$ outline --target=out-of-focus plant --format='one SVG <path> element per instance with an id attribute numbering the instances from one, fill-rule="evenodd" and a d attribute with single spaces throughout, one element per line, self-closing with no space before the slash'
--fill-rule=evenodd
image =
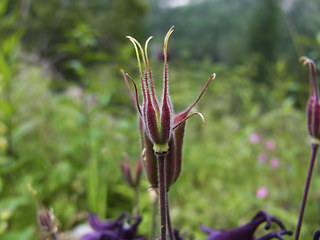
<path id="1" fill-rule="evenodd" d="M 105 61 L 109 59 L 109 55 L 105 52 L 99 51 L 98 46 L 98 33 L 89 27 L 88 23 L 80 22 L 75 24 L 75 26 L 72 30 L 68 29 L 65 33 L 66 41 L 58 45 L 58 50 L 61 54 L 61 61 L 57 64 L 60 64 L 58 68 L 64 71 L 64 76 L 69 80 L 77 81 L 84 86 L 89 84 L 86 78 L 87 69 L 88 65 L 94 63 L 94 62 Z"/>
<path id="2" fill-rule="evenodd" d="M 1 38 L 0 59 L 0 95 L 0 106 L 1 110 L 0 114 L 0 120 L 2 124 L 2 129 L 5 128 L 6 130 L 5 135 L 2 130 L 2 135 L 4 134 L 6 138 L 2 138 L 2 149 L 6 147 L 6 152 L 8 156 L 13 157 L 18 154 L 18 150 L 15 149 L 13 135 L 14 128 L 16 127 L 16 123 L 14 117 L 16 110 L 17 112 L 18 105 L 13 101 L 12 96 L 12 91 L 14 79 L 16 78 L 18 72 L 17 59 L 19 53 L 20 47 L 20 41 L 22 37 L 23 33 L 23 29 L 16 30 L 11 30 L 11 32 L 4 37 Z M 8 0 L 5 0 L 0 2 L 0 23 L 4 24 L 5 23 L 12 25 L 15 23 L 11 21 L 17 20 L 17 13 L 15 16 L 14 14 L 7 16 L 6 13 L 8 2 Z"/>
<path id="3" fill-rule="evenodd" d="M 90 82 L 87 75 L 87 66 L 91 63 L 101 61 L 105 61 L 109 58 L 107 53 L 97 50 L 98 46 L 98 33 L 91 29 L 89 25 L 82 22 L 78 22 L 73 30 L 68 29 L 65 34 L 67 39 L 69 40 L 57 46 L 62 55 L 64 60 L 59 63 L 63 65 L 58 68 L 65 70 L 65 77 L 69 78 L 69 80 L 76 80 L 80 86 L 78 87 L 81 106 L 80 109 L 82 117 L 83 133 L 86 140 L 84 143 L 86 151 L 86 157 L 88 161 L 87 176 L 87 192 L 89 208 L 92 211 L 96 213 L 101 217 L 105 216 L 106 212 L 107 190 L 107 183 L 100 178 L 98 163 L 99 163 L 99 149 L 98 147 L 99 135 L 92 125 L 92 119 L 91 114 L 93 114 L 95 109 L 94 105 L 100 104 L 93 94 L 88 93 L 88 89 L 92 83 L 92 81 Z"/>
<path id="4" fill-rule="evenodd" d="M 142 161 L 139 157 L 136 161 L 135 168 L 134 172 L 131 168 L 130 161 L 128 155 L 125 155 L 124 160 L 120 165 L 120 167 L 124 179 L 131 188 L 133 189 L 134 193 L 133 214 L 134 217 L 139 215 L 139 188 L 138 190 L 141 181 L 142 167 Z"/>
<path id="5" fill-rule="evenodd" d="M 14 27 L 19 16 L 15 10 L 13 14 L 7 14 L 9 1 L 7 0 L 0 1 L 0 25 L 3 31 L 7 31 L 6 34 L 1 34 L 0 41 L 1 42 L 0 49 L 0 170 L 0 236 L 4 236 L 9 228 L 11 219 L 17 208 L 23 204 L 26 200 L 20 197 L 16 198 L 3 196 L 8 183 L 6 177 L 12 175 L 11 167 L 17 166 L 17 159 L 19 152 L 18 148 L 15 145 L 16 138 L 15 137 L 16 130 L 20 123 L 19 123 L 15 117 L 19 107 L 19 104 L 15 101 L 13 96 L 14 88 L 19 69 L 17 60 L 20 50 L 20 41 L 24 32 L 22 28 L 16 28 Z M 29 228 L 28 231 L 23 233 L 28 237 L 30 234 Z M 1 173 L 6 173 L 5 177 Z"/>

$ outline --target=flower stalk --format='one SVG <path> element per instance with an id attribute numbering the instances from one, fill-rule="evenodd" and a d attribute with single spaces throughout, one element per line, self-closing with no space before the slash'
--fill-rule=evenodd
<path id="1" fill-rule="evenodd" d="M 295 238 L 295 240 L 298 240 L 299 238 L 301 228 L 303 220 L 305 208 L 307 200 L 308 193 L 312 176 L 314 165 L 318 149 L 319 146 L 316 144 L 312 144 L 312 152 L 309 167 L 305 185 L 303 196 L 300 209 L 298 221 L 296 229 Z"/>
<path id="2" fill-rule="evenodd" d="M 160 214 L 160 226 L 161 226 L 160 230 L 160 234 L 161 240 L 166 240 L 167 226 L 167 202 L 166 185 L 167 187 L 165 174 L 166 172 L 166 164 L 165 157 L 166 153 L 157 155 L 158 171 L 159 182 L 159 186 Z"/>

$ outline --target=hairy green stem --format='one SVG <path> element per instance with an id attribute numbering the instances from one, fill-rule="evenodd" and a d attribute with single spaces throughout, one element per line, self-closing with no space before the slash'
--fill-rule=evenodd
<path id="1" fill-rule="evenodd" d="M 166 153 L 159 153 L 161 154 L 156 154 L 157 158 L 158 170 L 158 175 L 160 204 L 160 231 L 160 240 L 166 240 L 167 220 L 167 216 L 166 218 L 167 213 L 167 209 L 166 188 L 167 188 L 166 183 L 166 176 L 165 171 L 166 167 L 165 160 Z"/>
<path id="2" fill-rule="evenodd" d="M 299 240 L 299 238 L 301 227 L 303 220 L 304 212 L 306 204 L 308 193 L 312 175 L 313 170 L 316 157 L 319 145 L 315 144 L 312 144 L 312 153 L 309 166 L 308 172 L 305 185 L 302 202 L 301 204 L 298 222 L 297 224 L 295 236 L 295 240 Z"/>

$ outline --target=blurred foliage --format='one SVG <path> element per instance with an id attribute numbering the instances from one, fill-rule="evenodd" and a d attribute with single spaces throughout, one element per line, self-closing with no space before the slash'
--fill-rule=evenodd
<path id="1" fill-rule="evenodd" d="M 53 68 L 60 73 L 67 79 L 72 80 L 80 81 L 79 74 L 83 74 L 84 69 L 89 65 L 97 61 L 106 61 L 108 54 L 113 53 L 113 60 L 117 60 L 116 50 L 121 47 L 124 41 L 124 36 L 135 33 L 141 36 L 143 27 L 139 23 L 146 11 L 146 5 L 140 0 L 50 0 L 45 2 L 40 0 L 11 0 L 6 14 L 11 14 L 13 9 L 19 8 L 20 12 L 17 25 L 23 26 L 26 30 L 23 40 L 23 45 L 28 52 L 36 53 L 39 57 L 48 60 Z"/>
<path id="2" fill-rule="evenodd" d="M 289 229 L 295 229 L 310 152 L 308 144 L 304 110 L 308 92 L 308 78 L 306 72 L 296 59 L 303 54 L 320 61 L 319 4 L 318 0 L 302 1 L 263 1 L 245 0 L 241 1 L 223 0 L 202 1 L 181 7 L 167 8 L 162 1 L 122 0 L 0 0 L 0 6 L 0 206 L 0 238 L 5 240 L 18 239 L 37 239 L 36 203 L 26 187 L 29 183 L 37 192 L 37 197 L 48 208 L 53 208 L 61 230 L 66 232 L 85 221 L 88 209 L 102 216 L 114 218 L 124 211 L 131 211 L 133 193 L 121 178 L 119 165 L 125 151 L 135 160 L 140 153 L 139 136 L 136 111 L 129 98 L 119 72 L 122 66 L 138 80 L 138 72 L 131 43 L 125 41 L 125 35 L 132 35 L 141 40 L 150 33 L 156 36 L 150 44 L 151 63 L 157 90 L 162 87 L 161 48 L 163 33 L 174 23 L 176 31 L 170 42 L 170 90 L 176 113 L 183 110 L 192 102 L 212 72 L 218 73 L 216 78 L 197 107 L 207 119 L 204 129 L 197 118 L 188 120 L 186 132 L 182 175 L 170 194 L 173 224 L 197 239 L 204 239 L 205 235 L 199 231 L 199 222 L 215 228 L 230 228 L 247 222 L 257 210 L 263 209 L 282 219 Z M 312 184 L 301 239 L 311 239 L 313 232 L 319 228 L 319 190 L 320 178 L 316 172 Z M 145 235 L 151 233 L 151 204 L 147 190 L 148 184 L 145 178 L 142 182 L 140 207 L 143 218 L 141 229 Z M 268 188 L 268 194 L 264 199 L 257 198 L 257 191 L 262 187 Z M 249 140 L 252 133 L 260 134 L 260 141 L 254 144 Z M 279 167 L 271 167 L 273 158 L 279 159 Z M 276 147 L 270 150 L 265 145 L 272 140 Z M 266 155 L 266 162 L 257 161 L 261 153 Z"/>

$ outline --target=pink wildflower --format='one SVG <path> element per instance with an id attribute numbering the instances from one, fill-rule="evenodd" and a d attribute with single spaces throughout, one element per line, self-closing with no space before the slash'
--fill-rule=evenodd
<path id="1" fill-rule="evenodd" d="M 263 187 L 265 186 L 261 187 L 260 187 L 257 192 L 256 195 L 257 198 L 260 199 L 264 199 L 269 193 L 268 189 L 266 188 L 268 187 Z"/>
<path id="2" fill-rule="evenodd" d="M 259 134 L 255 132 L 251 134 L 250 133 L 249 139 L 252 144 L 256 144 L 256 143 L 260 142 L 260 138 L 261 138 Z"/>
<path id="3" fill-rule="evenodd" d="M 276 148 L 276 144 L 274 140 L 269 140 L 265 142 L 265 149 L 268 150 L 275 150 Z"/>
<path id="4" fill-rule="evenodd" d="M 258 162 L 262 164 L 265 163 L 266 163 L 267 159 L 267 155 L 264 153 L 260 153 L 258 156 Z"/>
<path id="5" fill-rule="evenodd" d="M 275 157 L 270 160 L 270 164 L 271 168 L 275 169 L 279 167 L 280 162 L 278 158 Z"/>

